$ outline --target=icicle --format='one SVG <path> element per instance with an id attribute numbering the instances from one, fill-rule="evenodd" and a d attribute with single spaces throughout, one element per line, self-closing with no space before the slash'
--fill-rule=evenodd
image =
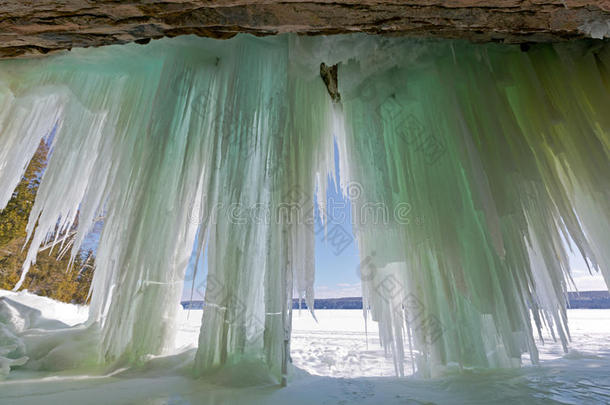
<path id="1" fill-rule="evenodd" d="M 566 348 L 568 336 L 564 299 L 569 268 L 561 237 L 569 235 L 581 252 L 593 264 L 606 270 L 610 264 L 601 251 L 607 251 L 608 235 L 608 137 L 610 124 L 603 110 L 610 96 L 605 86 L 605 73 L 596 66 L 608 60 L 608 51 L 586 55 L 559 45 L 536 47 L 526 54 L 514 47 L 478 46 L 447 42 L 431 43 L 424 55 L 416 42 L 403 41 L 398 53 L 393 42 L 386 48 L 402 58 L 393 65 L 372 71 L 368 66 L 377 64 L 375 56 L 346 58 L 338 74 L 348 130 L 339 140 L 344 181 L 361 183 L 363 192 L 353 204 L 354 216 L 362 218 L 367 206 L 383 202 L 395 216 L 386 227 L 372 222 L 360 224 L 356 232 L 362 259 L 373 258 L 373 271 L 363 275 L 363 290 L 371 305 L 373 318 L 380 321 L 381 341 L 401 358 L 402 331 L 392 329 L 394 318 L 402 316 L 419 352 L 418 369 L 423 374 L 435 374 L 452 361 L 464 366 L 505 367 L 519 365 L 521 351 L 528 350 L 534 362 L 538 358 L 529 320 L 529 308 L 557 332 Z M 359 38 L 361 42 L 371 41 L 369 54 L 384 53 L 384 41 Z M 402 270 L 385 271 L 390 262 L 402 263 Z M 488 63 L 478 63 L 482 51 Z M 457 64 L 453 53 L 461 55 Z"/>
<path id="2" fill-rule="evenodd" d="M 565 309 L 565 293 L 569 267 L 563 241 L 571 240 L 590 265 L 610 279 L 608 248 L 610 118 L 604 109 L 610 101 L 609 47 L 589 51 L 584 44 L 534 46 L 525 54 L 518 47 L 372 37 L 358 35 L 327 38 L 279 37 L 265 40 L 242 36 L 226 41 L 192 38 L 155 41 L 145 46 L 129 45 L 83 50 L 38 60 L 2 61 L 0 68 L 0 206 L 5 206 L 42 137 L 53 133 L 52 153 L 28 225 L 29 250 L 21 282 L 41 245 L 75 230 L 73 258 L 93 224 L 102 216 L 104 223 L 97 254 L 89 324 L 101 327 L 100 362 L 137 362 L 170 346 L 174 314 L 193 245 L 209 257 L 203 321 L 195 364 L 196 374 L 239 361 L 260 361 L 281 381 L 286 379 L 293 292 L 313 309 L 314 237 L 321 230 L 314 218 L 316 199 L 323 218 L 327 175 L 334 172 L 334 140 L 340 153 L 341 190 L 351 198 L 363 281 L 364 315 L 380 321 L 380 337 L 385 349 L 393 352 L 397 375 L 404 374 L 405 338 L 422 374 L 435 375 L 454 362 L 463 367 L 514 367 L 527 350 L 535 363 L 537 356 L 530 313 L 537 329 L 548 325 L 567 347 L 569 337 Z M 332 101 L 320 76 L 320 64 L 339 65 L 339 96 Z"/>

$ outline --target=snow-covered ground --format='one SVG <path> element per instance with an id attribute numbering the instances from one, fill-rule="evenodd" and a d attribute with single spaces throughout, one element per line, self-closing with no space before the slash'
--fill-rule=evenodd
<path id="1" fill-rule="evenodd" d="M 190 377 L 189 372 L 200 324 L 201 311 L 180 311 L 176 343 L 182 354 L 154 359 L 140 367 L 109 372 L 78 373 L 13 370 L 5 380 L 0 382 L 0 404 L 251 404 L 397 404 L 444 403 L 462 404 L 512 403 L 537 404 L 559 403 L 566 404 L 610 403 L 610 310 L 568 310 L 573 341 L 570 354 L 564 355 L 560 345 L 549 339 L 540 348 L 542 366 L 528 366 L 513 370 L 473 370 L 430 380 L 411 377 L 400 379 L 393 377 L 393 362 L 379 345 L 376 323 L 368 320 L 366 334 L 362 310 L 316 310 L 317 324 L 306 311 L 294 314 L 292 350 L 294 368 L 288 388 L 283 389 L 274 384 L 256 384 L 257 365 L 247 365 L 237 369 L 228 369 L 216 376 L 197 380 Z M 42 328 L 58 321 L 68 325 L 77 324 L 86 318 L 87 308 L 63 304 L 44 298 L 22 293 L 16 294 L 0 291 L 0 296 L 5 295 L 14 302 L 38 309 L 42 312 L 23 322 Z"/>
<path id="2" fill-rule="evenodd" d="M 291 357 L 295 366 L 315 375 L 338 377 L 362 377 L 371 376 L 375 377 L 386 376 L 391 377 L 395 375 L 393 362 L 390 353 L 386 355 L 379 343 L 377 323 L 370 320 L 365 324 L 362 310 L 316 310 L 317 323 L 307 310 L 294 311 L 291 347 Z M 181 311 L 176 341 L 177 348 L 196 347 L 201 321 L 202 310 Z"/>
<path id="3" fill-rule="evenodd" d="M 351 378 L 358 377 L 394 377 L 395 373 L 391 353 L 385 353 L 379 342 L 378 331 L 378 324 L 370 319 L 365 323 L 362 310 L 315 310 L 317 323 L 308 311 L 294 312 L 291 348 L 291 357 L 295 366 L 314 375 Z M 581 355 L 610 353 L 610 310 L 576 309 L 568 311 L 572 341 L 569 357 L 576 358 Z M 196 346 L 200 325 L 201 310 L 181 311 L 177 340 L 177 347 Z M 560 359 L 565 356 L 560 342 L 554 342 L 552 336 L 547 333 L 543 335 L 544 342 L 537 339 L 541 362 Z M 405 372 L 411 370 L 411 362 L 408 356 L 405 360 Z"/>

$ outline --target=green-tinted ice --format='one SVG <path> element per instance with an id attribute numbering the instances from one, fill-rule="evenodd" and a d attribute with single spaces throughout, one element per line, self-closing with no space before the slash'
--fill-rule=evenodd
<path id="1" fill-rule="evenodd" d="M 243 36 L 227 41 L 184 38 L 71 52 L 43 59 L 0 62 L 0 207 L 5 205 L 42 137 L 52 134 L 53 151 L 36 200 L 28 230 L 32 238 L 24 275 L 42 243 L 71 228 L 79 217 L 74 253 L 97 218 L 104 217 L 93 285 L 88 337 L 99 349 L 98 363 L 134 363 L 167 350 L 173 333 L 172 324 L 193 245 L 208 252 L 206 303 L 194 370 L 197 375 L 227 364 L 258 360 L 279 378 L 285 373 L 288 356 L 293 291 L 313 304 L 315 226 L 312 221 L 315 190 L 323 212 L 327 174 L 334 172 L 333 141 L 339 147 L 342 188 L 351 198 L 365 303 L 380 324 L 381 341 L 394 355 L 397 374 L 402 375 L 404 355 L 414 355 L 420 373 L 434 376 L 449 367 L 518 367 L 522 352 L 537 360 L 534 331 L 547 326 L 567 345 L 565 294 L 570 273 L 566 245 L 576 250 L 610 282 L 610 159 L 610 50 L 605 43 L 573 43 L 532 46 L 528 53 L 510 45 L 477 45 L 459 42 L 354 36 L 308 38 L 281 36 L 266 40 Z M 319 63 L 339 64 L 340 103 L 333 104 L 319 75 Z"/>

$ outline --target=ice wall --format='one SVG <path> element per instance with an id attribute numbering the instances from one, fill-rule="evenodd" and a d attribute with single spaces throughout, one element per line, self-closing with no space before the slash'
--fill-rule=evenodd
<path id="1" fill-rule="evenodd" d="M 351 196 L 365 301 L 380 324 L 381 341 L 394 355 L 397 375 L 405 374 L 401 361 L 405 354 L 416 356 L 419 372 L 433 376 L 448 366 L 517 367 L 524 351 L 536 362 L 535 328 L 550 327 L 566 345 L 568 339 L 564 296 L 570 273 L 564 245 L 568 241 L 610 281 L 608 246 L 610 116 L 604 113 L 610 100 L 609 51 L 606 46 L 591 47 L 585 43 L 537 46 L 524 53 L 518 47 L 355 36 L 304 38 L 281 36 L 267 40 L 243 36 L 227 41 L 191 38 L 154 41 L 147 46 L 131 45 L 82 50 L 43 59 L 4 61 L 0 64 L 0 205 L 5 205 L 41 138 L 55 130 L 49 165 L 43 177 L 27 231 L 32 239 L 22 280 L 40 245 L 77 226 L 74 254 L 95 220 L 104 218 L 94 277 L 89 325 L 100 328 L 99 363 L 134 363 L 167 350 L 172 336 L 172 322 L 192 248 L 208 250 L 209 270 L 195 372 L 199 375 L 226 364 L 261 360 L 279 379 L 285 374 L 288 358 L 292 294 L 313 301 L 314 265 L 314 198 L 316 191 L 322 214 L 327 174 L 333 172 L 333 134 L 339 147 L 342 189 Z M 333 104 L 318 73 L 320 62 L 339 65 L 341 103 Z"/>
<path id="2" fill-rule="evenodd" d="M 192 39 L 161 41 L 151 46 L 114 47 L 39 60 L 6 62 L 1 69 L 3 112 L 2 122 L 3 164 L 0 176 L 4 191 L 15 185 L 41 137 L 58 127 L 53 138 L 52 154 L 37 197 L 28 230 L 32 239 L 22 281 L 41 244 L 72 229 L 79 216 L 74 254 L 95 220 L 104 219 L 93 279 L 90 324 L 101 324 L 100 362 L 133 363 L 150 354 L 162 353 L 171 342 L 172 322 L 182 288 L 185 270 L 198 232 L 201 252 L 208 243 L 209 271 L 206 293 L 207 302 L 195 369 L 198 373 L 247 358 L 265 361 L 277 376 L 287 361 L 292 291 L 313 303 L 314 259 L 314 235 L 310 230 L 316 178 L 323 178 L 333 165 L 330 102 L 316 67 L 293 65 L 289 58 L 288 37 L 266 40 L 243 37 L 229 42 Z M 11 196 L 2 194 L 4 204 Z"/>
<path id="3" fill-rule="evenodd" d="M 359 182 L 362 192 L 354 202 L 355 230 L 361 256 L 364 294 L 375 319 L 379 319 L 381 339 L 401 355 L 409 339 L 414 345 L 418 369 L 424 374 L 437 374 L 447 365 L 482 367 L 511 367 L 519 364 L 523 351 L 536 363 L 537 355 L 530 318 L 531 311 L 536 328 L 551 327 L 566 348 L 568 341 L 565 290 L 570 277 L 565 241 L 573 241 L 571 248 L 583 255 L 592 269 L 603 271 L 607 283 L 610 279 L 607 254 L 610 241 L 608 214 L 610 210 L 609 118 L 606 109 L 609 99 L 607 46 L 596 49 L 581 43 L 552 46 L 537 46 L 524 53 L 519 48 L 494 45 L 478 46 L 457 42 L 371 41 L 362 56 L 341 65 L 339 73 L 346 127 L 340 141 L 342 175 L 346 182 Z M 371 222 L 370 207 L 382 202 L 388 209 L 390 221 Z M 397 362 L 397 374 L 405 372 Z"/>

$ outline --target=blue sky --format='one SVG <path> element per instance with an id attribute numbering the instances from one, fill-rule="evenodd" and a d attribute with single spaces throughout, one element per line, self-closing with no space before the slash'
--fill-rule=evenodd
<path id="1" fill-rule="evenodd" d="M 331 232 L 337 226 L 351 237 L 350 242 L 345 242 L 338 248 L 327 241 L 330 237 L 322 231 L 316 231 L 315 242 L 315 292 L 316 298 L 349 297 L 358 297 L 362 295 L 359 277 L 357 273 L 359 262 L 359 257 L 352 229 L 351 210 L 349 200 L 343 196 L 341 192 L 329 177 L 329 186 L 327 190 L 327 213 L 332 219 L 327 228 L 327 232 Z M 195 280 L 195 291 L 192 299 L 201 299 L 205 277 L 207 270 L 207 261 L 205 256 L 200 259 L 198 274 Z M 190 299 L 192 284 L 192 274 L 196 258 L 192 256 L 187 275 L 182 299 Z M 338 183 L 340 178 L 338 163 L 338 150 L 335 144 L 335 167 Z M 318 216 L 319 211 L 317 205 L 315 215 Z"/>
<path id="2" fill-rule="evenodd" d="M 351 234 L 351 242 L 340 250 L 326 241 L 323 232 L 317 232 L 315 240 L 315 264 L 316 268 L 315 285 L 315 298 L 358 297 L 362 295 L 360 282 L 357 272 L 359 261 L 358 252 L 352 229 L 352 224 L 350 203 L 335 186 L 329 177 L 329 187 L 327 191 L 327 211 L 333 224 L 330 228 L 335 225 L 339 225 L 341 229 Z M 573 276 L 578 291 L 603 290 L 607 287 L 600 273 L 589 274 L 586 264 L 578 254 L 570 253 L 570 259 Z M 200 274 L 196 275 L 195 286 L 203 286 L 207 269 L 205 257 L 200 259 Z M 192 271 L 195 261 L 193 256 L 188 272 L 182 299 L 189 299 L 191 292 L 192 278 L 187 277 Z M 338 183 L 340 176 L 338 162 L 338 151 L 335 144 L 335 167 Z M 198 290 L 203 292 L 203 288 L 196 289 L 192 299 L 203 299 L 203 296 L 197 293 Z M 316 206 L 316 216 L 318 210 Z"/>
<path id="3" fill-rule="evenodd" d="M 357 274 L 358 266 L 360 261 L 357 248 L 352 229 L 352 220 L 349 200 L 343 196 L 341 192 L 335 188 L 334 184 L 330 183 L 330 187 L 327 191 L 327 212 L 333 224 L 328 228 L 338 225 L 351 235 L 351 241 L 345 248 L 338 249 L 326 240 L 323 231 L 316 235 L 315 244 L 315 263 L 316 269 L 315 290 L 317 298 L 348 297 L 361 296 L 360 280 Z M 336 162 L 338 160 L 337 151 L 335 151 Z M 336 171 L 340 173 L 337 166 Z"/>
<path id="4" fill-rule="evenodd" d="M 340 252 L 324 239 L 324 232 L 317 232 L 315 239 L 315 263 L 316 269 L 315 290 L 317 298 L 346 297 L 362 296 L 357 270 L 359 262 L 358 253 L 351 226 L 351 214 L 348 203 L 338 191 L 334 189 L 328 191 L 328 204 L 335 207 L 332 215 L 335 220 L 332 225 L 339 225 L 351 235 L 351 242 L 343 244 Z M 196 274 L 194 299 L 202 299 L 200 292 L 203 288 L 207 266 L 205 254 L 200 260 L 198 274 Z M 192 281 L 192 273 L 196 259 L 193 255 L 187 274 L 183 298 L 188 299 L 191 293 Z"/>
<path id="5" fill-rule="evenodd" d="M 351 242 L 339 251 L 325 240 L 324 233 L 316 233 L 315 258 L 316 275 L 315 282 L 315 293 L 317 298 L 354 297 L 362 295 L 360 282 L 357 272 L 359 261 L 358 252 L 352 229 L 352 223 L 349 199 L 345 198 L 329 176 L 327 194 L 327 211 L 332 219 L 333 226 L 337 225 L 351 236 Z M 601 274 L 596 272 L 590 274 L 586 264 L 580 255 L 576 252 L 570 252 L 569 255 L 573 277 L 576 287 L 580 291 L 603 290 L 607 288 Z M 204 255 L 200 261 L 200 272 L 196 275 L 195 286 L 201 287 L 195 289 L 193 299 L 204 299 L 197 291 L 203 292 L 204 281 L 207 270 L 207 261 Z M 99 238 L 103 223 L 98 222 L 83 243 L 84 250 L 95 250 L 99 242 Z M 196 257 L 192 256 L 188 271 L 183 294 L 183 299 L 188 299 L 191 293 L 192 277 Z M 338 147 L 335 143 L 335 168 L 338 183 L 340 180 Z M 56 131 L 55 127 L 46 139 L 47 144 L 51 146 Z M 316 205 L 316 216 L 319 211 Z"/>

